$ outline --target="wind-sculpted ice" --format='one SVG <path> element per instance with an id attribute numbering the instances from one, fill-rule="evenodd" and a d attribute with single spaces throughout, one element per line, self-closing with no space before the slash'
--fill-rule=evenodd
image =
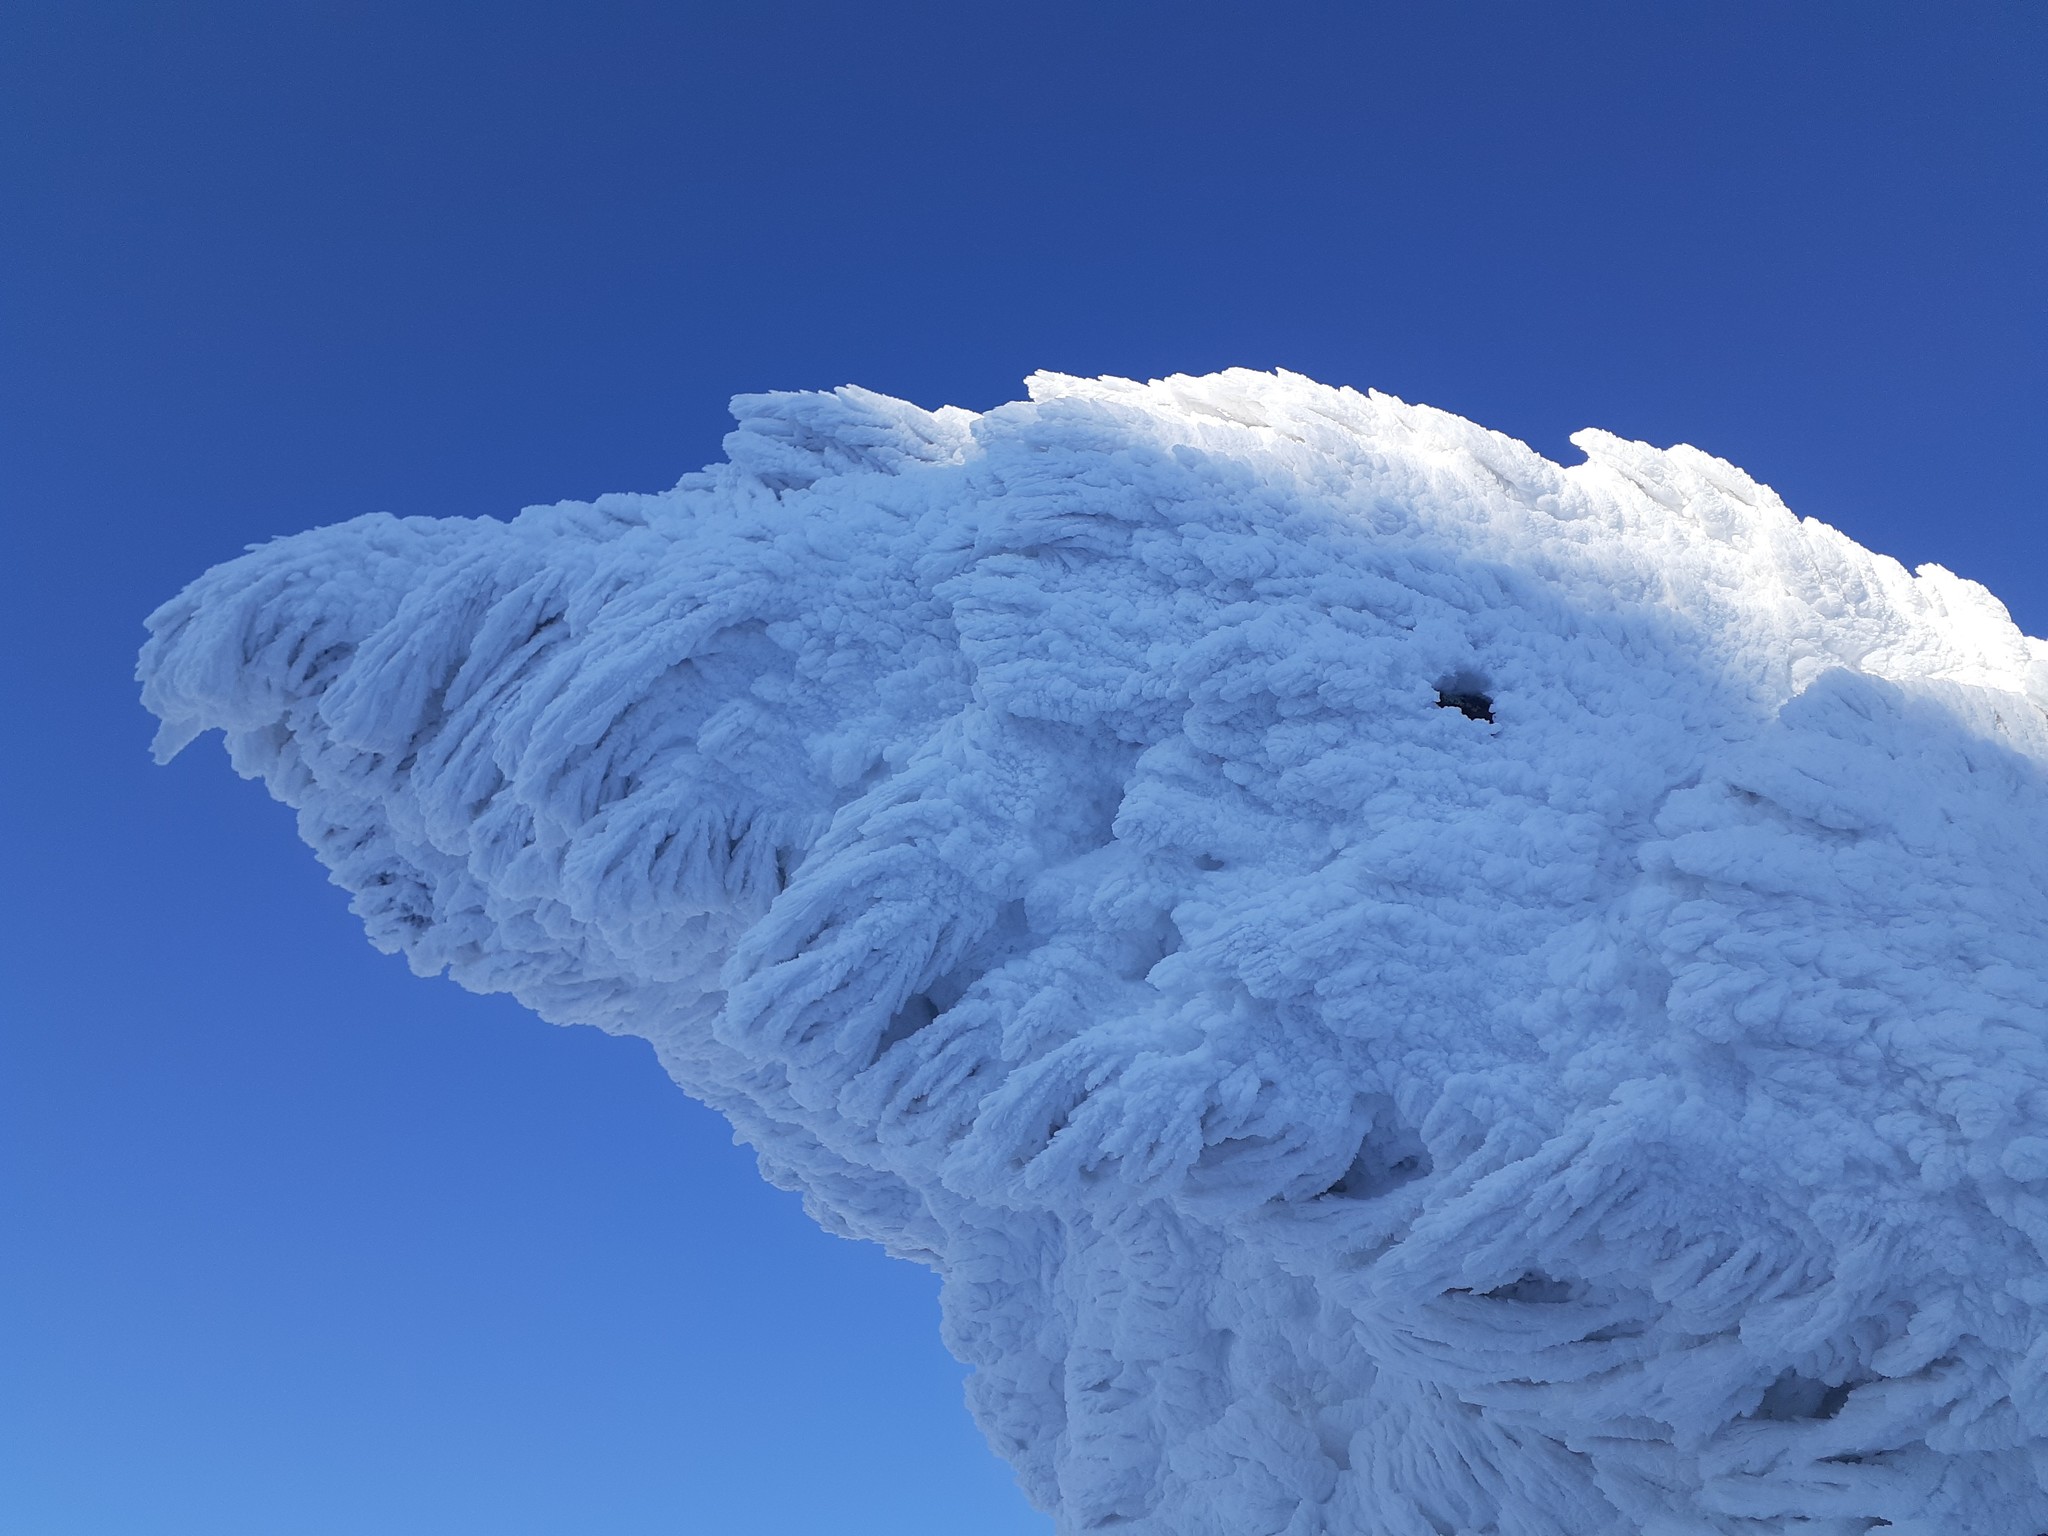
<path id="1" fill-rule="evenodd" d="M 647 1037 L 684 1088 L 719 1108 L 823 1223 L 935 1267 L 979 1423 L 1063 1529 L 1147 1536 L 1679 1536 L 1688 1532 L 2028 1536 L 2048 1527 L 2048 657 L 1974 584 L 1872 555 L 1709 455 L 1581 433 L 1587 463 L 1565 469 L 1454 416 L 1297 379 L 1237 372 L 1143 384 L 1039 375 L 1028 403 L 931 413 L 859 390 L 740 397 L 729 460 L 661 493 L 529 509 L 511 522 L 368 517 L 263 546 L 209 573 L 155 615 L 141 670 L 166 755 L 209 727 L 286 803 L 379 946 L 556 1019 Z"/>

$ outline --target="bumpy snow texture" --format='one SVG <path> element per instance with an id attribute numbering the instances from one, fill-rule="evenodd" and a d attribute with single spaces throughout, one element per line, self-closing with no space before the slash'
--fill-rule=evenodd
<path id="1" fill-rule="evenodd" d="M 380 947 L 564 1021 L 647 1037 L 681 1086 L 718 1108 L 822 1223 L 935 1267 L 977 1420 L 1064 1531 L 1156 1536 L 1618 1536 L 1782 1532 L 2029 1536 L 2048 1527 L 2048 656 L 1978 585 L 1871 554 L 1706 453 L 1582 433 L 1571 469 L 1458 418 L 1392 399 L 1243 371 L 1145 384 L 1038 375 L 1027 403 L 933 413 L 861 390 L 740 397 L 727 461 L 659 493 L 527 509 L 513 521 L 365 518 L 265 545 L 208 573 L 154 615 L 141 669 L 166 756 L 209 727 L 285 803 Z"/>

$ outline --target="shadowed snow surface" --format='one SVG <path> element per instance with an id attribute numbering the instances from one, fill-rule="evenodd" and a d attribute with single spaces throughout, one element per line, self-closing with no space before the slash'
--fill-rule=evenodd
<path id="1" fill-rule="evenodd" d="M 822 1223 L 936 1267 L 977 1420 L 1064 1531 L 1151 1536 L 1682 1536 L 1682 1532 L 2025 1536 L 2048 1527 L 2048 657 L 1978 585 L 1871 554 L 1707 454 L 1582 433 L 1572 469 L 1444 412 L 1243 371 L 1145 384 L 1037 375 L 1026 403 L 936 414 L 860 390 L 739 397 L 728 460 L 661 493 L 529 509 L 511 522 L 366 517 L 265 545 L 208 573 L 153 616 L 141 672 L 164 754 L 221 727 L 239 772 L 266 780 L 382 948 L 563 1021 L 647 1037 L 683 1088 L 718 1108 Z"/>

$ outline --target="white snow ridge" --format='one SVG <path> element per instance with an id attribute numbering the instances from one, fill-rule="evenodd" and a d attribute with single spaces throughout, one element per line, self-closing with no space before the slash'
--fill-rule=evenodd
<path id="1" fill-rule="evenodd" d="M 528 509 L 512 522 L 367 517 L 263 546 L 207 574 L 153 616 L 141 670 L 166 755 L 209 727 L 285 802 L 380 947 L 561 1020 L 647 1037 L 682 1087 L 720 1109 L 824 1224 L 935 1267 L 978 1421 L 1064 1531 L 1140 1536 L 1685 1536 L 1689 1532 L 2029 1536 L 2048 1528 L 2048 657 L 1980 586 L 1871 554 L 1707 454 L 1584 433 L 1571 469 L 1460 419 L 1392 399 L 1243 371 L 1145 384 L 1038 375 L 1027 403 L 932 413 L 861 390 L 740 397 L 729 459 L 666 492 Z"/>

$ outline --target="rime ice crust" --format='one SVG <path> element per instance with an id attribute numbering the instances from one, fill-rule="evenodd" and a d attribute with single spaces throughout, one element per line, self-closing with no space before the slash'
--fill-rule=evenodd
<path id="1" fill-rule="evenodd" d="M 1301 380 L 1242 372 L 1141 384 L 1037 375 L 1028 403 L 936 414 L 859 390 L 740 397 L 729 459 L 666 492 L 528 509 L 512 522 L 367 518 L 268 544 L 208 573 L 154 615 L 140 670 L 165 755 L 210 727 L 287 804 L 379 946 L 544 1014 L 650 1038 L 679 1084 L 719 1108 L 823 1223 L 936 1267 L 978 1421 L 1065 1530 L 1177 1536 L 1812 1532 L 2031 1536 L 2048 1522 L 2048 659 L 1977 585 L 1872 555 L 1707 454 L 1579 434 L 1588 462 L 1567 470 L 1452 415 Z M 1492 722 L 1436 705 L 1442 691 L 1491 698 Z"/>

